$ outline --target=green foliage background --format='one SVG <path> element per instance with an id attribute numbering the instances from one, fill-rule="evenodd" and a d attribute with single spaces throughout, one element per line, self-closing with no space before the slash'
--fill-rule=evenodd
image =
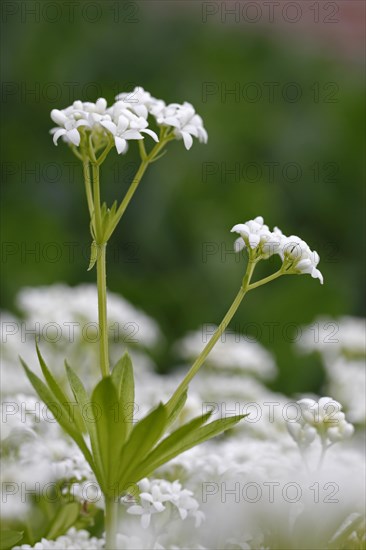
<path id="1" fill-rule="evenodd" d="M 81 169 L 66 165 L 76 161 L 63 143 L 56 149 L 48 132 L 52 125 L 49 115 L 51 108 L 64 108 L 74 99 L 97 100 L 99 89 L 111 103 L 116 93 L 140 85 L 168 102 L 190 100 L 202 117 L 209 134 L 208 146 L 196 143 L 188 153 L 181 142 L 172 143 L 166 156 L 150 168 L 110 246 L 108 285 L 158 320 L 166 337 L 166 346 L 159 352 L 159 367 L 163 372 L 175 366 L 169 343 L 203 323 L 219 323 L 236 292 L 245 266 L 232 253 L 231 225 L 261 214 L 270 226 L 277 225 L 288 234 L 298 234 L 320 253 L 325 286 L 307 276 L 284 278 L 250 294 L 237 315 L 233 328 L 256 337 L 276 353 L 281 374 L 273 386 L 284 392 L 315 391 L 321 388 L 323 374 L 317 359 L 295 356 L 289 339 L 296 337 L 296 326 L 311 322 L 317 315 L 362 315 L 364 273 L 361 261 L 363 245 L 362 208 L 364 89 L 360 64 L 340 54 L 336 45 L 327 49 L 312 45 L 311 30 L 301 37 L 257 24 L 223 24 L 217 19 L 202 23 L 200 2 L 137 2 L 136 22 L 129 22 L 130 8 L 121 3 L 120 22 L 114 22 L 107 2 L 102 2 L 103 16 L 95 24 L 82 19 L 79 6 L 73 23 L 64 16 L 55 22 L 11 16 L 3 30 L 3 149 L 2 206 L 3 242 L 2 307 L 13 310 L 16 291 L 23 286 L 48 285 L 61 280 L 73 285 L 82 282 L 94 282 L 95 272 L 86 273 L 90 240 Z M 132 143 L 127 158 L 112 153 L 102 169 L 103 197 L 110 202 L 124 194 L 138 160 L 136 143 Z M 223 174 L 237 163 L 243 171 L 250 162 L 261 166 L 263 174 L 255 183 Z M 232 95 L 221 97 L 220 91 L 238 86 L 242 92 L 249 82 L 260 85 L 264 98 L 250 103 L 254 87 L 237 101 Z M 289 81 L 301 86 L 302 99 L 294 103 L 282 97 L 281 92 Z M 290 182 L 280 171 L 294 161 L 302 170 L 300 181 Z M 214 83 L 219 91 L 204 100 L 203 91 L 206 82 Z M 266 82 L 278 82 L 273 103 L 268 101 Z M 273 182 L 269 182 L 265 163 L 278 163 Z M 55 242 L 62 255 L 51 261 L 55 250 L 48 244 Z M 320 85 L 319 101 L 314 100 L 314 82 Z M 70 257 L 67 243 L 75 243 L 75 257 Z M 330 95 L 329 81 L 339 88 L 334 97 Z M 39 257 L 23 251 L 39 246 Z M 207 166 L 218 172 L 203 178 Z M 320 166 L 320 177 L 314 177 L 315 162 Z M 26 172 L 34 167 L 40 174 Z M 272 334 L 267 323 L 274 323 Z M 69 91 L 74 82 L 75 95 Z"/>

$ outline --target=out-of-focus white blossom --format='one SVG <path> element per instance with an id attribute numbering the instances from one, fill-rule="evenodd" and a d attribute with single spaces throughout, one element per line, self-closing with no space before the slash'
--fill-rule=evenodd
<path id="1" fill-rule="evenodd" d="M 204 514 L 199 510 L 199 504 L 193 497 L 193 493 L 187 489 L 183 489 L 181 485 L 178 481 L 170 482 L 163 479 L 156 479 L 150 480 L 145 478 L 138 483 L 140 491 L 139 498 L 139 503 L 130 505 L 127 509 L 128 514 L 141 516 L 141 525 L 145 530 L 149 527 L 152 515 L 165 511 L 168 504 L 174 506 L 177 510 L 181 519 L 184 520 L 189 517 L 193 517 L 197 528 L 204 518 Z M 129 500 L 124 500 L 127 504 Z"/>
<path id="2" fill-rule="evenodd" d="M 98 550 L 104 548 L 105 543 L 104 539 L 99 539 L 95 537 L 91 537 L 89 533 L 85 530 L 78 530 L 73 527 L 67 531 L 65 535 L 59 537 L 55 540 L 50 540 L 43 538 L 34 546 L 27 545 L 15 546 L 12 550 L 28 550 L 33 548 L 35 550 Z"/>
<path id="3" fill-rule="evenodd" d="M 223 369 L 229 371 L 247 372 L 264 379 L 270 379 L 274 377 L 276 373 L 276 368 L 274 360 L 271 354 L 259 343 L 253 340 L 245 340 L 241 334 L 224 334 L 214 347 L 206 361 L 207 365 L 217 369 Z M 208 326 L 204 326 L 201 331 L 196 331 L 189 333 L 176 344 L 175 348 L 180 357 L 187 360 L 191 360 L 196 358 L 202 350 L 203 347 L 216 328 L 213 324 Z"/>
<path id="4" fill-rule="evenodd" d="M 300 447 L 305 447 L 314 441 L 316 433 L 318 434 L 321 440 L 324 445 L 337 442 L 351 437 L 354 432 L 354 426 L 347 422 L 340 403 L 329 397 L 322 397 L 317 401 L 307 398 L 302 399 L 297 402 L 301 409 L 301 415 L 296 423 L 288 422 L 287 426 L 290 434 Z"/>

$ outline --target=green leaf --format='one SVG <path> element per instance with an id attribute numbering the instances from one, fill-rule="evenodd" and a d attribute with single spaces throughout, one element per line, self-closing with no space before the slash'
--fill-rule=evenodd
<path id="1" fill-rule="evenodd" d="M 232 427 L 244 417 L 248 415 L 238 415 L 223 419 L 219 419 L 206 425 L 196 428 L 203 423 L 210 413 L 207 414 L 194 420 L 175 431 L 162 441 L 146 458 L 135 470 L 136 482 L 142 478 L 145 477 L 164 464 L 185 451 L 215 436 Z"/>
<path id="2" fill-rule="evenodd" d="M 47 366 L 42 356 L 37 343 L 36 344 L 36 348 L 37 354 L 41 369 L 49 388 L 58 401 L 64 412 L 65 416 L 72 416 L 79 430 L 80 431 L 84 431 L 85 427 L 82 416 L 77 413 L 73 417 L 74 413 L 70 407 L 68 411 L 67 405 L 70 405 L 70 400 L 68 396 L 62 390 L 60 385 L 53 376 L 51 372 Z"/>
<path id="3" fill-rule="evenodd" d="M 161 403 L 134 426 L 130 436 L 123 448 L 122 453 L 120 467 L 121 475 L 119 479 L 119 487 L 122 491 L 127 484 L 139 481 L 138 479 L 134 479 L 130 474 L 141 460 L 154 446 L 164 432 L 167 421 L 167 412 L 164 405 Z"/>
<path id="4" fill-rule="evenodd" d="M 81 380 L 72 368 L 68 364 L 65 360 L 65 366 L 68 379 L 72 391 L 79 408 L 80 414 L 85 424 L 89 434 L 95 463 L 100 472 L 98 478 L 100 477 L 102 466 L 101 457 L 99 451 L 96 427 L 94 419 L 92 416 L 92 405 L 89 397 Z"/>
<path id="5" fill-rule="evenodd" d="M 77 520 L 79 516 L 80 510 L 80 506 L 77 502 L 72 502 L 63 505 L 52 522 L 50 528 L 45 536 L 45 538 L 52 540 L 64 534 L 68 529 L 74 525 Z"/>
<path id="6" fill-rule="evenodd" d="M 133 427 L 134 397 L 134 375 L 132 361 L 127 351 L 120 360 L 116 364 L 112 371 L 112 380 L 116 386 L 121 410 L 124 415 L 126 426 L 125 437 L 127 438 L 130 434 Z M 128 415 L 129 407 L 132 411 L 132 415 Z"/>
<path id="7" fill-rule="evenodd" d="M 23 537 L 23 531 L 5 530 L 1 530 L 0 533 L 0 550 L 7 550 L 11 548 L 17 544 Z"/>
<path id="8" fill-rule="evenodd" d="M 76 411 L 75 415 L 71 408 L 68 409 L 67 406 L 70 405 L 70 401 L 69 397 L 65 394 L 47 366 L 42 356 L 37 343 L 36 344 L 36 348 L 37 354 L 41 369 L 49 388 L 58 401 L 64 412 L 65 416 L 72 417 L 79 431 L 85 431 L 85 426 L 81 415 L 79 415 Z"/>
<path id="9" fill-rule="evenodd" d="M 182 394 L 174 408 L 171 411 L 169 415 L 168 421 L 168 425 L 172 425 L 179 415 L 185 404 L 187 399 L 188 390 L 187 388 L 183 394 Z"/>
<path id="10" fill-rule="evenodd" d="M 90 259 L 89 265 L 87 271 L 91 271 L 94 266 L 97 260 L 98 251 L 98 247 L 95 240 L 93 240 L 91 244 L 91 248 Z"/>
<path id="11" fill-rule="evenodd" d="M 94 407 L 93 413 L 95 421 L 96 435 L 103 472 L 103 490 L 105 494 L 114 496 L 114 488 L 118 480 L 120 458 L 121 452 L 125 438 L 125 433 L 126 425 L 123 414 L 121 414 L 117 391 L 115 386 L 110 376 L 104 378 L 98 383 L 93 392 L 91 401 Z"/>
<path id="12" fill-rule="evenodd" d="M 21 363 L 30 382 L 36 392 L 40 398 L 46 405 L 55 417 L 57 421 L 76 443 L 79 447 L 94 472 L 95 472 L 95 465 L 91 454 L 81 434 L 78 432 L 77 427 L 68 413 L 60 404 L 50 389 L 31 371 L 21 357 L 20 359 Z"/>

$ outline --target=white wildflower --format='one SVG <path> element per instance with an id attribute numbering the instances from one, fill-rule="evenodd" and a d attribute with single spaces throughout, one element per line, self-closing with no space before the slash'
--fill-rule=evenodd
<path id="1" fill-rule="evenodd" d="M 156 117 L 157 125 L 166 126 L 174 128 L 174 134 L 179 139 L 183 139 L 186 149 L 189 150 L 193 143 L 193 137 L 195 137 L 202 143 L 207 143 L 208 137 L 207 132 L 204 127 L 202 118 L 196 113 L 194 108 L 189 102 L 184 102 L 183 104 L 173 103 L 168 105 L 163 109 L 159 113 Z"/>
<path id="2" fill-rule="evenodd" d="M 283 263 L 282 268 L 283 274 L 310 274 L 314 278 L 318 278 L 323 284 L 323 277 L 321 273 L 317 268 L 320 258 L 316 251 L 311 251 L 306 242 L 296 236 L 287 237 L 277 227 L 271 232 L 261 216 L 257 216 L 254 220 L 250 220 L 244 223 L 234 225 L 231 231 L 237 233 L 241 236 L 235 241 L 234 248 L 237 253 L 245 248 L 248 249 L 250 255 L 253 260 L 267 259 L 274 254 L 278 254 L 281 258 Z"/>

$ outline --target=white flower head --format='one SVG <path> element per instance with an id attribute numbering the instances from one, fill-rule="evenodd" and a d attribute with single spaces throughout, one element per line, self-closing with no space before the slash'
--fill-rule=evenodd
<path id="1" fill-rule="evenodd" d="M 314 278 L 318 278 L 323 285 L 323 277 L 321 273 L 317 268 L 317 266 L 320 260 L 318 253 L 315 251 L 311 251 L 307 243 L 298 237 L 293 235 L 282 240 L 280 250 L 280 254 L 283 260 L 288 265 L 287 269 L 293 271 L 294 273 L 309 274 Z"/>
<path id="2" fill-rule="evenodd" d="M 59 138 L 62 136 L 65 141 L 76 146 L 80 145 L 81 138 L 79 128 L 83 126 L 87 131 L 91 132 L 94 141 L 99 145 L 104 146 L 108 144 L 108 135 L 112 134 L 118 154 L 127 151 L 127 144 L 128 140 L 137 140 L 145 138 L 143 134 L 148 134 L 156 141 L 158 141 L 157 134 L 148 128 L 147 115 L 145 107 L 142 110 L 137 108 L 130 103 L 121 101 L 116 102 L 113 106 L 108 108 L 106 99 L 100 97 L 95 103 L 89 102 L 76 101 L 70 106 L 63 110 L 53 109 L 51 115 L 52 120 L 57 123 L 59 127 L 52 129 L 53 139 L 56 145 Z"/>
<path id="3" fill-rule="evenodd" d="M 87 117 L 69 107 L 64 110 L 53 109 L 51 112 L 51 119 L 60 127 L 53 128 L 52 131 L 54 144 L 57 145 L 58 139 L 62 136 L 65 141 L 77 146 L 80 144 L 80 135 L 78 128 L 82 126 L 90 126 Z"/>
<path id="4" fill-rule="evenodd" d="M 166 126 L 174 128 L 174 134 L 177 139 L 183 139 L 186 149 L 189 150 L 193 143 L 193 137 L 195 137 L 202 143 L 207 143 L 208 135 L 203 125 L 203 120 L 195 111 L 194 107 L 189 102 L 185 102 L 182 104 L 174 103 L 170 104 L 154 113 L 158 125 L 162 126 Z"/>
<path id="5" fill-rule="evenodd" d="M 353 425 L 346 421 L 341 404 L 330 397 L 321 397 L 318 401 L 308 398 L 303 398 L 297 402 L 301 410 L 301 417 L 295 422 L 288 423 L 287 427 L 290 434 L 300 447 L 307 447 L 314 439 L 317 434 L 324 444 L 334 443 L 348 438 L 354 433 L 354 429 Z"/>
<path id="6" fill-rule="evenodd" d="M 143 133 L 149 134 L 156 142 L 159 141 L 155 132 L 147 128 L 148 123 L 143 116 L 139 116 L 120 104 L 115 104 L 111 110 L 112 118 L 108 120 L 103 120 L 99 123 L 113 135 L 115 144 L 118 154 L 124 153 L 127 149 L 127 140 L 138 140 L 144 138 Z"/>
<path id="7" fill-rule="evenodd" d="M 256 250 L 256 257 L 266 259 L 278 251 L 281 239 L 272 233 L 267 225 L 265 224 L 262 216 L 257 216 L 257 217 L 242 224 L 236 224 L 231 230 L 231 232 L 236 232 L 241 236 L 234 242 L 234 248 L 237 253 L 246 248 L 250 250 Z"/>
<path id="8" fill-rule="evenodd" d="M 165 102 L 152 96 L 149 92 L 145 91 L 142 87 L 135 87 L 132 92 L 122 93 L 118 94 L 115 98 L 117 103 L 122 106 L 128 106 L 134 113 L 147 119 L 149 113 L 156 116 L 165 108 Z"/>
<path id="9" fill-rule="evenodd" d="M 314 278 L 319 278 L 320 282 L 323 283 L 323 277 L 321 273 L 317 268 L 319 261 L 319 256 L 316 251 L 311 251 L 307 243 L 296 236 L 286 237 L 278 227 L 275 227 L 272 232 L 264 222 L 262 215 L 257 217 L 244 223 L 234 225 L 231 231 L 239 234 L 241 236 L 234 242 L 234 248 L 237 253 L 246 248 L 255 260 L 262 259 L 267 259 L 272 255 L 277 254 L 281 257 L 283 264 L 282 268 L 284 274 L 302 274 L 309 273 Z"/>

